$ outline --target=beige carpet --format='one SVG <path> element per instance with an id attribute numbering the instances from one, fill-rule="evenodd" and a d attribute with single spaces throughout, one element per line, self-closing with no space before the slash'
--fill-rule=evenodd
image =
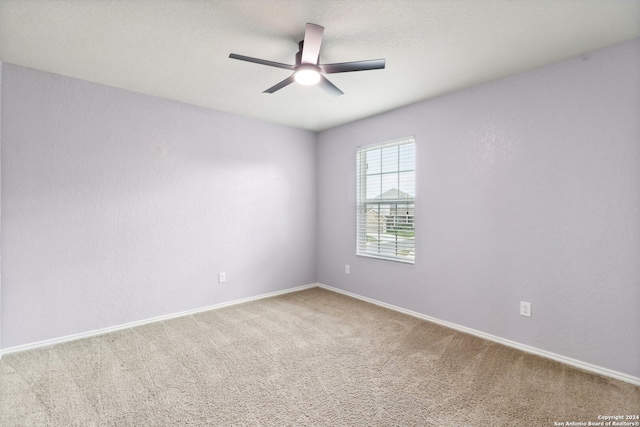
<path id="1" fill-rule="evenodd" d="M 640 410 L 640 387 L 592 374 L 318 288 L 302 291 L 32 351 L 5 355 L 0 362 L 0 426 L 91 426 L 95 425 L 142 426 L 552 426 L 556 423 L 598 421 L 598 415 L 637 414 Z"/>

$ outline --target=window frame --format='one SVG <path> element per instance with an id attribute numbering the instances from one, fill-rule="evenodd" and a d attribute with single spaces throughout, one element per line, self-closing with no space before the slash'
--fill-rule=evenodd
<path id="1" fill-rule="evenodd" d="M 415 264 L 415 213 L 416 151 L 415 136 L 411 135 L 403 138 L 356 147 L 356 256 L 392 261 L 410 264 Z M 381 193 L 376 197 L 367 199 L 367 177 L 379 175 L 382 183 L 383 175 L 397 175 L 398 187 L 405 183 L 411 189 L 406 193 L 398 188 L 392 188 L 384 192 L 382 184 L 379 189 Z M 380 171 L 368 174 L 367 154 L 379 149 L 381 154 Z M 382 150 L 398 147 L 397 167 L 388 170 L 388 163 L 382 162 Z M 398 221 L 399 215 L 394 215 L 391 219 L 382 215 L 383 207 L 391 212 L 402 207 L 407 210 L 402 222 Z M 412 145 L 411 168 L 406 169 L 407 159 L 401 156 L 400 147 Z M 396 191 L 396 198 L 385 198 L 381 196 L 392 190 Z M 410 237 L 401 235 L 404 225 L 399 227 L 399 224 L 408 224 L 407 232 L 411 233 Z M 390 219 L 395 233 L 387 233 L 386 228 Z M 372 250 L 371 239 L 378 238 L 376 248 Z M 409 174 L 413 177 L 409 180 L 401 179 L 401 174 Z M 377 219 L 370 220 L 369 215 L 373 210 L 377 215 Z M 372 220 L 373 228 L 377 228 L 377 236 L 371 236 Z M 389 235 L 395 235 L 393 242 L 388 240 Z M 387 240 L 379 239 L 383 233 Z M 405 256 L 399 253 L 404 251 L 409 251 Z M 368 207 L 377 205 L 377 209 Z M 413 189 L 413 195 L 408 193 Z M 382 169 L 387 165 L 387 170 Z"/>

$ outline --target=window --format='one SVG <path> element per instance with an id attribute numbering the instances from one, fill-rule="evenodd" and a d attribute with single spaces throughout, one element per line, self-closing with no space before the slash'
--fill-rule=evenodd
<path id="1" fill-rule="evenodd" d="M 415 141 L 413 137 L 357 148 L 357 234 L 356 251 L 357 255 L 414 263 L 415 253 L 414 234 L 415 186 Z"/>

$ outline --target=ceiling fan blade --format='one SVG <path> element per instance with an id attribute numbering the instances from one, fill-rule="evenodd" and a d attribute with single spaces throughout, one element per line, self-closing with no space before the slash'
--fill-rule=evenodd
<path id="1" fill-rule="evenodd" d="M 303 64 L 308 64 L 317 65 L 324 27 L 315 24 L 307 23 L 305 32 L 301 62 Z"/>
<path id="2" fill-rule="evenodd" d="M 321 78 L 318 84 L 321 88 L 331 95 L 334 96 L 339 96 L 345 94 L 327 79 L 323 76 L 321 74 Z"/>
<path id="3" fill-rule="evenodd" d="M 295 75 L 291 75 L 291 76 L 275 85 L 268 89 L 262 92 L 265 93 L 273 93 L 287 86 L 295 81 L 294 76 Z"/>
<path id="4" fill-rule="evenodd" d="M 381 69 L 385 69 L 385 59 L 379 59 L 377 60 L 370 60 L 350 62 L 330 64 L 321 64 L 320 67 L 323 72 L 327 74 L 370 70 Z"/>
<path id="5" fill-rule="evenodd" d="M 250 62 L 269 66 L 291 70 L 293 70 L 295 66 L 286 64 L 270 61 L 250 57 L 231 53 L 228 58 L 230 58 Z"/>

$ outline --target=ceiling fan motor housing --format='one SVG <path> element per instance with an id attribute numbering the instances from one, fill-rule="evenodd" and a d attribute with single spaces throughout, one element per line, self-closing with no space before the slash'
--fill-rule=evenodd
<path id="1" fill-rule="evenodd" d="M 298 43 L 299 49 L 300 50 L 296 53 L 295 58 L 295 64 L 296 66 L 301 65 L 302 55 L 304 44 L 304 40 L 302 40 Z M 318 55 L 318 59 L 317 63 L 319 64 L 320 62 L 320 58 Z"/>

